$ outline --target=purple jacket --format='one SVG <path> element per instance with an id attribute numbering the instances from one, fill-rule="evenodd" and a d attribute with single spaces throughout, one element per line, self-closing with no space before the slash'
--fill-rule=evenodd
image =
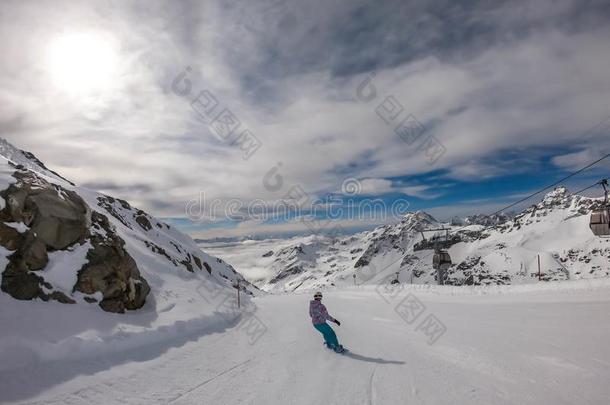
<path id="1" fill-rule="evenodd" d="M 309 313 L 313 324 L 319 324 L 324 323 L 328 320 L 335 320 L 328 313 L 326 308 L 321 302 L 316 300 L 310 301 Z"/>

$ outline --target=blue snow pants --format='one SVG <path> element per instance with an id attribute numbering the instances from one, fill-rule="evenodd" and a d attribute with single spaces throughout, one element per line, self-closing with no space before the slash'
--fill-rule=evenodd
<path id="1" fill-rule="evenodd" d="M 331 348 L 333 348 L 339 345 L 336 334 L 332 328 L 326 323 L 320 323 L 312 325 L 323 335 L 326 344 Z"/>

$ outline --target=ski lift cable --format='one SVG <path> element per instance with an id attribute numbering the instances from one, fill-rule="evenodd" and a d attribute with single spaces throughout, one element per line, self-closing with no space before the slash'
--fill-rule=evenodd
<path id="1" fill-rule="evenodd" d="M 610 152 L 602 157 L 561 179 L 549 185 L 544 187 L 533 193 L 507 206 L 500 209 L 489 215 L 490 216 L 502 213 L 508 209 L 513 207 L 523 202 L 528 200 L 537 195 L 551 188 L 556 186 L 577 175 L 583 172 L 596 165 L 600 162 L 610 157 Z M 451 231 L 456 232 L 466 228 L 468 226 L 464 226 L 459 228 Z M 580 191 L 573 194 L 577 194 L 585 190 Z M 601 183 L 599 182 L 594 184 L 597 185 Z M 594 186 L 588 187 L 590 188 Z"/>
<path id="2" fill-rule="evenodd" d="M 551 188 L 556 186 L 573 177 L 587 170 L 596 165 L 602 161 L 610 157 L 610 152 L 600 158 L 576 171 L 561 179 L 531 194 L 489 215 L 490 216 L 498 214 L 523 202 L 528 200 L 533 197 Z M 399 259 L 392 262 L 379 270 L 380 272 L 385 270 L 404 259 L 401 256 Z M 469 226 L 467 225 L 451 231 L 452 232 L 457 232 Z M 429 253 L 428 255 L 422 258 L 422 260 L 429 257 L 434 253 Z M 595 185 L 601 184 L 598 181 Z M 582 190 L 574 194 L 582 192 Z M 587 188 L 588 189 L 594 186 L 592 186 Z"/>
<path id="3" fill-rule="evenodd" d="M 509 205 L 497 211 L 490 215 L 491 216 L 498 214 L 523 202 L 528 200 L 533 197 L 547 190 L 560 184 L 573 177 L 594 166 L 605 159 L 610 158 L 610 153 L 609 153 L 599 159 L 561 179 L 560 180 L 537 191 Z"/>
<path id="4" fill-rule="evenodd" d="M 579 194 L 592 188 L 598 186 L 605 180 L 607 181 L 607 179 L 604 179 L 604 180 L 597 182 L 581 190 L 574 192 L 574 194 Z"/>

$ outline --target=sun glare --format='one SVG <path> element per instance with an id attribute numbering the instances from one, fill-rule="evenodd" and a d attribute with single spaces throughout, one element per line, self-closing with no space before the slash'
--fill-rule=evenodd
<path id="1" fill-rule="evenodd" d="M 47 50 L 47 66 L 53 83 L 60 89 L 72 94 L 88 94 L 102 92 L 111 88 L 115 79 L 118 61 L 116 48 L 111 38 L 97 33 L 72 33 L 59 36 L 50 43 Z"/>

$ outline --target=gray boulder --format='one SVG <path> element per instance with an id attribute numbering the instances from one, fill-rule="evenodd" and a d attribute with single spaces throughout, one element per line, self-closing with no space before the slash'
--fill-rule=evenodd
<path id="1" fill-rule="evenodd" d="M 62 250 L 85 238 L 90 222 L 90 211 L 86 203 L 75 193 L 50 183 L 30 172 L 16 171 L 14 176 L 18 181 L 0 194 L 4 197 L 7 202 L 5 217 L 15 222 L 23 222 L 39 238 L 50 248 L 56 250 Z"/>
<path id="2" fill-rule="evenodd" d="M 2 222 L 0 222 L 0 245 L 10 251 L 15 251 L 23 244 L 24 236 L 15 229 L 11 227 L 6 225 Z"/>
<path id="3" fill-rule="evenodd" d="M 42 270 L 47 265 L 49 260 L 47 250 L 47 246 L 42 238 L 36 237 L 34 232 L 28 232 L 25 238 L 25 240 L 20 250 L 21 256 L 27 269 L 33 271 Z"/>
<path id="4" fill-rule="evenodd" d="M 126 251 L 124 247 L 124 242 L 116 233 L 106 217 L 94 211 L 92 218 L 92 233 L 90 241 L 94 247 L 87 254 L 88 263 L 78 272 L 78 280 L 74 289 L 85 294 L 93 294 L 100 291 L 104 297 L 100 305 L 105 311 L 122 313 L 126 310 L 134 310 L 142 307 L 150 290 L 148 283 L 140 274 L 135 261 Z"/>

